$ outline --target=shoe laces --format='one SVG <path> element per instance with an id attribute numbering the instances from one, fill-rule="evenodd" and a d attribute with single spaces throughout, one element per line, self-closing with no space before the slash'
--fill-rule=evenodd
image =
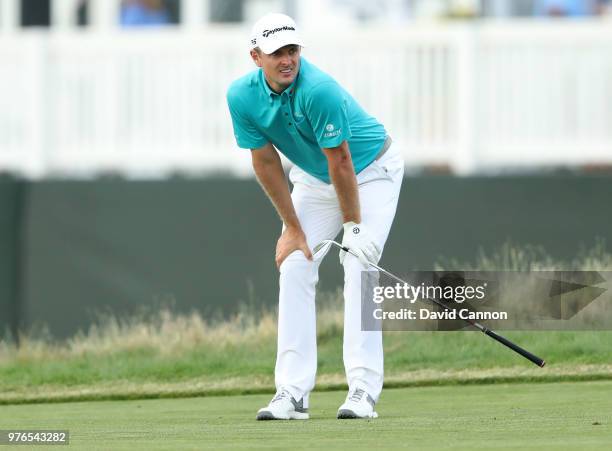
<path id="1" fill-rule="evenodd" d="M 285 390 L 282 390 L 278 392 L 277 393 L 273 399 L 272 399 L 271 403 L 277 402 L 283 399 L 289 398 L 291 396 L 289 392 Z"/>
<path id="2" fill-rule="evenodd" d="M 365 393 L 366 392 L 362 389 L 356 388 L 358 389 L 353 390 L 351 394 L 349 396 L 349 400 L 355 402 L 357 402 L 361 401 L 362 398 Z"/>

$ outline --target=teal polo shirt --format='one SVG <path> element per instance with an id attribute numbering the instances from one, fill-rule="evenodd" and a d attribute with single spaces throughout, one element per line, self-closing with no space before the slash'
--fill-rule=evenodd
<path id="1" fill-rule="evenodd" d="M 270 142 L 293 163 L 309 174 L 326 183 L 330 183 L 327 159 L 321 149 L 336 147 L 346 140 L 349 146 L 356 173 L 360 172 L 373 161 L 383 146 L 387 134 L 383 125 L 364 111 L 351 95 L 330 76 L 317 68 L 302 57 L 300 61 L 300 70 L 292 85 L 280 94 L 275 93 L 269 87 L 260 68 L 231 83 L 227 93 L 227 100 L 232 119 L 235 138 L 239 148 L 258 149 Z"/>

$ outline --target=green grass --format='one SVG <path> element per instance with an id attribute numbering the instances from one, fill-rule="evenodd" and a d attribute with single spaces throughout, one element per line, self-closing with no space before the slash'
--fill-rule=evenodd
<path id="1" fill-rule="evenodd" d="M 140 347 L 105 353 L 90 351 L 75 355 L 49 354 L 0 362 L 0 404 L 54 400 L 101 399 L 262 392 L 273 386 L 273 369 L 275 358 L 275 341 L 272 335 L 264 341 L 201 346 L 175 353 L 162 353 L 152 347 Z M 490 382 L 612 379 L 612 332 L 550 332 L 506 332 L 506 336 L 547 360 L 547 367 L 542 370 L 479 332 L 391 332 L 385 334 L 386 381 L 392 386 L 486 383 Z M 323 390 L 344 387 L 341 328 L 319 344 L 318 387 Z"/>
<path id="2" fill-rule="evenodd" d="M 88 330 L 60 343 L 45 336 L 24 335 L 19 346 L 7 340 L 0 340 L 0 404 L 70 400 L 141 398 L 263 392 L 273 386 L 273 372 L 276 350 L 276 314 L 270 311 L 255 312 L 246 308 L 226 321 L 208 322 L 198 314 L 178 315 L 166 310 L 128 318 L 103 318 Z M 558 331 L 532 332 L 509 331 L 502 334 L 547 361 L 547 368 L 540 369 L 496 342 L 477 332 L 385 332 L 385 380 L 389 385 L 398 386 L 567 380 L 589 380 L 612 379 L 612 331 L 562 332 Z M 493 255 L 481 254 L 473 264 L 445 263 L 444 268 L 452 267 L 519 270 L 556 268 L 612 269 L 612 254 L 606 252 L 602 242 L 570 263 L 554 262 L 540 249 L 505 246 Z M 340 293 L 327 293 L 317 299 L 318 330 L 318 389 L 342 388 L 344 383 L 342 357 L 342 299 Z"/>
<path id="3" fill-rule="evenodd" d="M 0 404 L 58 400 L 127 398 L 261 392 L 272 387 L 276 347 L 276 327 L 274 314 L 265 313 L 258 317 L 248 316 L 209 326 L 197 315 L 185 317 L 161 311 L 157 316 L 109 321 L 63 344 L 26 338 L 19 348 L 9 345 L 0 346 Z M 499 381 L 530 381 L 612 379 L 612 331 L 558 332 L 525 332 L 507 331 L 504 335 L 547 361 L 547 368 L 540 369 L 496 342 L 478 332 L 386 332 L 384 336 L 386 381 L 393 386 L 428 385 L 459 383 L 489 383 Z M 318 388 L 339 389 L 344 383 L 342 360 L 342 304 L 337 296 L 319 311 L 318 340 Z"/>
<path id="4" fill-rule="evenodd" d="M 66 429 L 70 431 L 71 449 L 245 449 L 250 448 L 273 449 L 388 449 L 473 450 L 607 450 L 612 442 L 612 381 L 572 383 L 430 387 L 385 390 L 377 407 L 381 418 L 370 421 L 340 421 L 335 419 L 335 412 L 345 396 L 345 392 L 316 392 L 311 395 L 311 420 L 284 422 L 255 422 L 255 411 L 269 401 L 270 395 L 153 400 L 90 402 L 37 405 L 3 406 L 0 418 L 0 429 L 20 428 Z"/>

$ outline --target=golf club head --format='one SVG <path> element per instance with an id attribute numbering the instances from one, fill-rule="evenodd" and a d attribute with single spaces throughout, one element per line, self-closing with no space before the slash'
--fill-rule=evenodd
<path id="1" fill-rule="evenodd" d="M 313 260 L 317 260 L 323 258 L 326 254 L 331 246 L 332 246 L 333 242 L 332 240 L 324 240 L 313 248 L 312 254 L 313 256 Z"/>

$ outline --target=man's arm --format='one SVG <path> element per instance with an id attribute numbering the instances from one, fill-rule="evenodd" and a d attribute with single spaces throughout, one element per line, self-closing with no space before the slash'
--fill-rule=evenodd
<path id="1" fill-rule="evenodd" d="M 338 198 L 343 218 L 343 227 L 344 231 L 342 245 L 352 251 L 367 268 L 368 262 L 377 263 L 380 258 L 380 251 L 371 234 L 361 221 L 358 186 L 355 172 L 348 144 L 345 139 L 338 147 L 322 149 L 328 160 L 328 170 Z M 342 249 L 339 255 L 342 264 L 346 254 Z"/>
<path id="2" fill-rule="evenodd" d="M 292 202 L 289 189 L 281 161 L 277 151 L 272 144 L 268 143 L 263 147 L 252 150 L 252 163 L 255 173 L 260 184 L 273 204 L 284 223 L 288 227 L 300 228 L 301 227 Z"/>
<path id="3" fill-rule="evenodd" d="M 324 148 L 323 151 L 327 158 L 330 178 L 337 194 L 343 216 L 343 223 L 351 222 L 360 223 L 361 218 L 357 182 L 353 164 L 347 141 L 343 141 L 340 146 L 333 148 Z"/>
<path id="4" fill-rule="evenodd" d="M 286 227 L 278 241 L 275 260 L 278 268 L 290 253 L 296 250 L 301 250 L 308 259 L 313 259 L 295 210 L 281 161 L 277 150 L 269 143 L 262 147 L 252 150 L 252 163 L 255 173 L 260 184 L 270 199 Z"/>

